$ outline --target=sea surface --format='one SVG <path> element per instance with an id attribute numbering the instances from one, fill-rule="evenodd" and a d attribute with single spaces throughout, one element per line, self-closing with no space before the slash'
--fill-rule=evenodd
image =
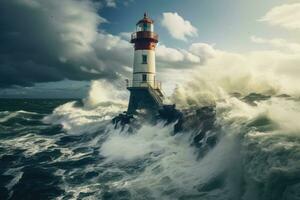
<path id="1" fill-rule="evenodd" d="M 111 122 L 112 118 L 126 109 L 126 104 L 107 100 L 93 105 L 88 101 L 72 99 L 0 99 L 0 199 L 23 200 L 71 199 L 136 200 L 174 200 L 282 200 L 300 200 L 300 101 L 287 95 L 275 96 L 267 96 L 256 94 L 251 94 L 245 97 L 239 97 L 235 94 L 205 110 L 193 107 L 188 109 L 189 116 L 184 131 L 174 134 L 174 124 L 159 123 L 153 124 L 144 121 L 129 131 L 129 127 L 115 129 Z M 205 115 L 212 117 L 209 122 Z"/>

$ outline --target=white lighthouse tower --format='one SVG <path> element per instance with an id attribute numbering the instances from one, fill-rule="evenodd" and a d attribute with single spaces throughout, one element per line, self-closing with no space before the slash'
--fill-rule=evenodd
<path id="1" fill-rule="evenodd" d="M 154 31 L 154 21 L 148 17 L 146 13 L 145 13 L 143 18 L 136 25 L 136 32 L 133 33 L 131 37 L 131 41 L 134 45 L 134 57 L 133 70 L 132 81 L 128 81 L 127 88 L 130 92 L 130 97 L 128 109 L 128 113 L 133 113 L 140 109 L 146 109 L 152 111 L 154 111 L 161 107 L 163 102 L 163 94 L 161 88 L 161 83 L 156 80 L 155 48 L 158 42 L 158 35 Z"/>

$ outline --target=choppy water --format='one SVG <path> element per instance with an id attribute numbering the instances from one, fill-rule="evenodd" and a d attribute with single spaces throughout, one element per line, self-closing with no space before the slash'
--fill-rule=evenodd
<path id="1" fill-rule="evenodd" d="M 144 122 L 130 133 L 125 130 L 115 129 L 111 123 L 111 118 L 124 110 L 126 106 L 119 102 L 105 102 L 92 106 L 73 100 L 0 100 L 0 199 L 114 199 L 176 199 L 181 200 L 208 199 L 281 200 L 293 200 L 300 199 L 300 101 L 286 96 L 262 98 L 258 95 L 251 95 L 246 98 L 230 97 L 214 104 L 215 118 L 208 128 L 203 121 L 207 120 L 196 115 L 196 108 L 190 108 L 191 115 L 183 132 L 173 135 L 173 124 L 165 126 L 163 122 L 155 125 Z"/>

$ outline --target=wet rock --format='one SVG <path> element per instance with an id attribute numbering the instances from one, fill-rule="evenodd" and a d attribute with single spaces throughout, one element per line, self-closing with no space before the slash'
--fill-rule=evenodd
<path id="1" fill-rule="evenodd" d="M 163 108 L 158 111 L 159 112 L 158 119 L 161 119 L 166 121 L 166 125 L 177 121 L 177 122 L 174 126 L 174 135 L 182 130 L 183 118 L 183 113 L 176 109 L 176 105 L 174 104 L 172 105 L 164 105 Z"/>
<path id="2" fill-rule="evenodd" d="M 119 124 L 122 128 L 123 127 L 127 124 L 130 124 L 132 118 L 133 119 L 134 119 L 133 115 L 129 114 L 126 113 L 126 112 L 122 112 L 124 113 L 120 114 L 112 119 L 112 123 L 116 126 L 114 127 L 117 128 Z"/>
<path id="3" fill-rule="evenodd" d="M 159 119 L 161 119 L 166 120 L 166 121 L 168 124 L 176 121 L 182 118 L 182 113 L 178 110 L 176 109 L 176 105 L 174 104 L 172 105 L 165 105 L 158 111 L 159 115 Z"/>
<path id="4" fill-rule="evenodd" d="M 115 128 L 122 127 L 122 130 L 125 125 L 129 125 L 129 130 L 137 128 L 139 123 L 140 127 L 145 120 L 149 123 L 155 124 L 159 122 L 164 121 L 166 126 L 174 122 L 174 134 L 181 132 L 190 131 L 194 131 L 193 138 L 192 137 L 193 143 L 196 147 L 203 147 L 203 142 L 210 147 L 213 147 L 217 142 L 217 137 L 208 136 L 208 133 L 214 129 L 214 124 L 216 115 L 214 106 L 207 106 L 195 109 L 181 110 L 176 109 L 176 105 L 175 104 L 171 105 L 165 105 L 160 109 L 158 111 L 158 115 L 154 117 L 150 118 L 143 115 L 143 113 L 135 115 L 135 116 L 127 114 L 126 112 L 118 115 L 117 117 L 113 118 L 112 122 L 115 126 Z M 206 139 L 203 141 L 204 137 Z"/>

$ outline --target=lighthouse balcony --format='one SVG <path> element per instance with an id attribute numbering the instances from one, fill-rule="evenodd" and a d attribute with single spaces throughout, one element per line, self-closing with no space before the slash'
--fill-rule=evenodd
<path id="1" fill-rule="evenodd" d="M 136 81 L 128 80 L 128 78 L 126 81 L 126 85 L 127 89 L 134 88 L 149 88 L 149 87 L 155 90 L 162 90 L 162 85 L 161 81 Z"/>
<path id="2" fill-rule="evenodd" d="M 143 39 L 147 39 L 157 43 L 158 41 L 158 34 L 154 33 L 156 32 L 148 31 L 140 31 L 133 33 L 131 36 L 131 43 L 135 43 L 138 40 Z"/>

